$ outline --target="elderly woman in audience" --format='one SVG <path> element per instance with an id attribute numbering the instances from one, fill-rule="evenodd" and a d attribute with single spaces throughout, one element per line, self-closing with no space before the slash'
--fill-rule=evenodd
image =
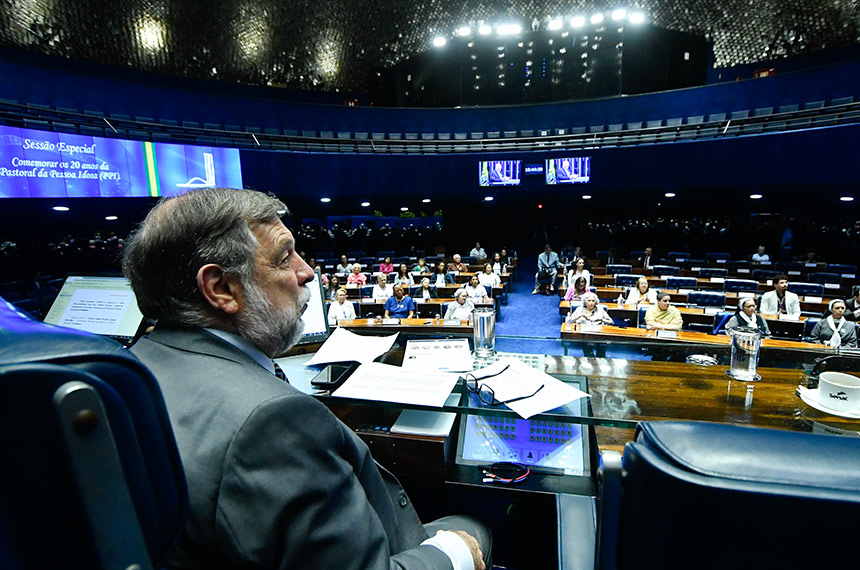
<path id="1" fill-rule="evenodd" d="M 737 328 L 757 329 L 763 336 L 770 336 L 770 331 L 766 321 L 760 315 L 756 313 L 756 305 L 755 300 L 751 297 L 744 297 L 739 300 L 735 314 L 726 322 L 725 329 L 728 332 Z"/>
<path id="2" fill-rule="evenodd" d="M 638 279 L 636 286 L 629 289 L 625 304 L 653 304 L 657 302 L 657 295 L 656 291 L 651 289 L 647 278 L 643 276 Z"/>
<path id="3" fill-rule="evenodd" d="M 407 287 L 411 286 L 415 284 L 414 279 L 408 269 L 408 266 L 405 264 L 400 264 L 396 275 L 394 279 L 394 283 L 395 285 L 399 284 Z"/>
<path id="4" fill-rule="evenodd" d="M 469 298 L 475 303 L 488 303 L 490 300 L 486 290 L 479 282 L 477 275 L 472 275 L 470 278 L 469 283 L 463 288 L 466 292 Z"/>
<path id="5" fill-rule="evenodd" d="M 566 320 L 567 322 L 579 324 L 602 324 L 611 325 L 613 321 L 604 308 L 598 304 L 598 298 L 595 292 L 587 292 L 582 297 L 583 303 L 572 312 Z"/>
<path id="6" fill-rule="evenodd" d="M 329 304 L 327 316 L 329 325 L 335 325 L 340 321 L 347 319 L 356 319 L 356 314 L 354 308 L 353 303 L 347 300 L 347 293 L 345 288 L 339 288 L 335 293 L 335 300 Z"/>
<path id="7" fill-rule="evenodd" d="M 582 302 L 583 296 L 591 290 L 588 286 L 587 279 L 584 277 L 578 277 L 568 288 L 564 296 L 564 300 L 574 302 Z"/>
<path id="8" fill-rule="evenodd" d="M 390 273 L 394 272 L 394 267 L 390 256 L 385 256 L 383 262 L 380 264 L 379 271 L 387 276 Z"/>
<path id="9" fill-rule="evenodd" d="M 645 314 L 646 328 L 650 329 L 667 330 L 680 330 L 683 325 L 683 320 L 680 311 L 669 303 L 671 298 L 668 293 L 662 293 L 657 295 L 657 304 L 649 308 Z"/>
<path id="10" fill-rule="evenodd" d="M 470 319 L 474 310 L 474 306 L 471 300 L 468 299 L 468 295 L 464 289 L 458 289 L 454 295 L 455 301 L 448 303 L 448 307 L 445 314 L 444 319 Z"/>
<path id="11" fill-rule="evenodd" d="M 591 275 L 588 269 L 585 268 L 585 259 L 581 257 L 578 257 L 571 268 L 567 273 L 566 278 L 566 283 L 569 285 L 575 283 L 576 279 L 583 276 L 587 281 L 588 284 L 591 284 Z"/>
<path id="12" fill-rule="evenodd" d="M 443 287 L 448 284 L 454 284 L 454 278 L 447 270 L 446 265 L 442 260 L 438 264 L 431 280 L 434 285 L 438 287 L 441 286 Z"/>
<path id="13" fill-rule="evenodd" d="M 486 288 L 491 289 L 495 287 L 501 287 L 501 279 L 499 275 L 494 272 L 491 264 L 487 262 L 484 266 L 484 271 L 478 275 L 478 280 L 480 284 Z"/>
<path id="14" fill-rule="evenodd" d="M 355 263 L 352 268 L 352 273 L 350 273 L 347 280 L 348 284 L 359 285 L 366 285 L 367 277 L 361 271 L 361 266 L 359 263 Z"/>
<path id="15" fill-rule="evenodd" d="M 840 299 L 833 299 L 828 306 L 829 315 L 816 323 L 811 333 L 812 342 L 825 344 L 833 348 L 837 348 L 841 346 L 857 348 L 857 335 L 855 323 L 847 320 L 844 316 L 846 309 L 846 302 Z"/>
<path id="16" fill-rule="evenodd" d="M 393 295 L 393 290 L 390 284 L 389 285 L 387 275 L 383 273 L 379 275 L 377 284 L 373 286 L 372 294 L 372 298 L 377 301 L 384 301 Z"/>
<path id="17" fill-rule="evenodd" d="M 431 287 L 429 278 L 421 278 L 420 286 L 421 286 L 420 290 L 416 293 L 415 298 L 422 300 L 426 300 L 438 298 L 438 294 L 435 287 Z"/>

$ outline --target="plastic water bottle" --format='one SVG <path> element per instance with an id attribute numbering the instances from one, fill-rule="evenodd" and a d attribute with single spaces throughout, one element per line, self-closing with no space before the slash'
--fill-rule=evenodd
<path id="1" fill-rule="evenodd" d="M 624 299 L 623 294 L 620 293 L 617 299 L 617 304 L 619 307 L 623 306 L 624 302 Z"/>

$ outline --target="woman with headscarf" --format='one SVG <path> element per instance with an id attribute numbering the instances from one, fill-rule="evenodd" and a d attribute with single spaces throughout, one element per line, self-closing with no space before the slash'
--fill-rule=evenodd
<path id="1" fill-rule="evenodd" d="M 837 348 L 841 346 L 852 347 L 857 347 L 857 338 L 856 327 L 854 323 L 844 318 L 844 314 L 846 309 L 846 303 L 840 299 L 833 299 L 828 306 L 829 315 L 817 322 L 813 329 L 810 337 L 813 342 L 825 344 L 833 348 Z"/>
<path id="2" fill-rule="evenodd" d="M 742 297 L 739 301 L 737 307 L 736 312 L 727 322 L 724 329 L 728 332 L 736 328 L 744 328 L 757 330 L 764 336 L 770 336 L 769 328 L 766 322 L 761 316 L 756 313 L 756 305 L 755 300 L 751 297 Z"/>
<path id="3" fill-rule="evenodd" d="M 587 292 L 582 296 L 583 304 L 576 309 L 568 318 L 566 322 L 580 324 L 600 324 L 611 325 L 613 321 L 604 308 L 598 305 L 598 298 L 596 294 L 592 292 Z"/>
<path id="4" fill-rule="evenodd" d="M 683 325 L 683 320 L 680 312 L 677 307 L 670 305 L 671 296 L 667 293 L 662 293 L 657 296 L 657 304 L 651 307 L 646 311 L 645 316 L 646 328 L 650 329 L 669 330 L 680 330 Z"/>

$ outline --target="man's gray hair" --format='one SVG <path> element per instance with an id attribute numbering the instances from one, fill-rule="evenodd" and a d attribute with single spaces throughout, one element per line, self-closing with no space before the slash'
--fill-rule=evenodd
<path id="1" fill-rule="evenodd" d="M 198 290 L 196 278 L 200 267 L 216 263 L 225 273 L 238 275 L 243 286 L 253 282 L 256 255 L 259 244 L 252 231 L 259 224 L 276 222 L 287 210 L 286 206 L 274 196 L 255 191 L 220 188 L 206 188 L 163 199 L 153 208 L 127 242 L 122 263 L 124 274 L 131 282 L 140 310 L 146 317 L 187 326 L 211 326 L 215 321 L 209 306 Z"/>

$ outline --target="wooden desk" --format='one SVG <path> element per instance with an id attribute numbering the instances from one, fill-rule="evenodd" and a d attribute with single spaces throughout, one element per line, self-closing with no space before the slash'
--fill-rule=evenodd
<path id="1" fill-rule="evenodd" d="M 444 316 L 444 304 L 456 301 L 452 298 L 432 299 L 427 300 L 412 298 L 416 305 L 416 312 L 415 317 L 434 318 L 438 314 Z M 384 316 L 384 302 L 367 299 L 362 299 L 353 302 L 357 312 L 357 317 L 364 318 L 380 316 Z M 488 303 L 474 303 L 475 307 L 479 307 L 496 308 L 496 304 L 492 300 Z"/>
<path id="2" fill-rule="evenodd" d="M 656 331 L 643 328 L 619 327 L 607 325 L 601 326 L 599 330 L 575 330 L 574 325 L 565 323 L 561 327 L 561 339 L 566 340 L 589 341 L 610 341 L 626 343 L 640 343 L 646 340 L 650 342 L 682 343 L 717 346 L 730 346 L 731 338 L 726 335 L 713 335 L 705 333 L 681 330 L 672 338 L 658 337 Z M 766 338 L 762 340 L 762 348 L 769 349 L 779 349 L 802 350 L 819 352 L 823 355 L 834 352 L 823 344 L 808 343 L 795 341 Z"/>
<path id="3" fill-rule="evenodd" d="M 732 379 L 725 374 L 726 366 L 704 367 L 685 363 L 611 359 L 552 357 L 547 360 L 547 372 L 587 376 L 594 416 L 638 421 L 677 419 L 741 424 L 798 431 L 860 430 L 860 421 L 831 416 L 806 405 L 795 393 L 797 386 L 807 381 L 802 369 L 758 368 L 761 381 L 748 383 Z M 596 426 L 599 448 L 621 450 L 624 444 L 633 438 L 633 429 Z"/>
<path id="4" fill-rule="evenodd" d="M 338 325 L 357 333 L 380 334 L 391 334 L 395 332 L 402 332 L 412 334 L 445 334 L 472 335 L 473 329 L 470 320 L 462 320 L 457 324 L 447 324 L 441 319 L 414 319 L 401 319 L 395 324 L 386 324 L 378 323 L 373 319 L 356 319 L 339 321 Z"/>

